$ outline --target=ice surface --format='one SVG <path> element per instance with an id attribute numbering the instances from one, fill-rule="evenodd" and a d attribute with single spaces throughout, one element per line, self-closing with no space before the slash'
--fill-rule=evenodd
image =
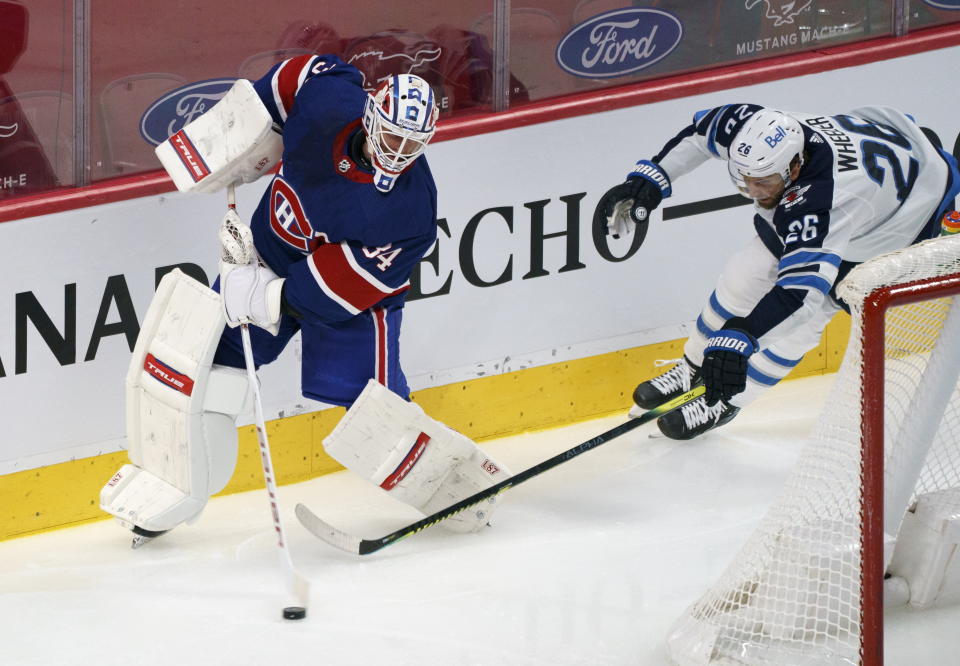
<path id="1" fill-rule="evenodd" d="M 134 552 L 129 547 L 129 533 L 110 521 L 0 543 L 0 663 L 6 665 L 272 666 L 382 664 L 394 666 L 667 665 L 663 643 L 668 626 L 720 573 L 772 501 L 819 409 L 832 377 L 788 381 L 769 392 L 726 427 L 690 443 L 648 437 L 655 425 L 642 427 L 506 492 L 492 527 L 474 535 L 456 535 L 435 527 L 366 557 L 349 556 L 313 538 L 293 518 L 293 506 L 301 501 L 336 526 L 367 538 L 381 536 L 418 518 L 416 513 L 346 472 L 280 488 L 280 498 L 295 563 L 314 585 L 308 619 L 296 623 L 280 619 L 285 600 L 266 494 L 260 491 L 213 499 L 197 524 L 181 527 Z M 897 611 L 888 621 L 887 664 L 949 663 L 959 645 L 957 613 Z M 482 444 L 517 472 L 622 422 L 624 415 Z M 940 641 L 925 637 L 939 625 Z"/>

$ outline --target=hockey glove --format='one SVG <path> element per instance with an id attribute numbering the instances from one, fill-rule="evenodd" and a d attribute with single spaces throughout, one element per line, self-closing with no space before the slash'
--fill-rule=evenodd
<path id="1" fill-rule="evenodd" d="M 730 319 L 724 327 L 707 340 L 701 372 L 706 390 L 705 399 L 708 406 L 714 406 L 720 399 L 729 404 L 730 399 L 745 390 L 749 357 L 759 349 L 758 340 L 748 332 L 736 326 L 743 320 Z"/>
<path id="2" fill-rule="evenodd" d="M 616 238 L 633 232 L 637 224 L 644 224 L 648 221 L 649 215 L 659 205 L 663 198 L 669 197 L 672 192 L 669 177 L 656 163 L 644 160 L 637 163 L 636 167 L 627 177 L 626 181 L 608 190 L 600 199 L 594 213 L 594 224 L 596 228 L 605 227 L 605 233 Z"/>
<path id="3" fill-rule="evenodd" d="M 284 279 L 279 278 L 272 270 L 255 263 L 233 267 L 223 278 L 221 290 L 228 326 L 235 327 L 242 324 L 253 324 L 268 331 L 273 335 L 278 335 Z"/>
<path id="4" fill-rule="evenodd" d="M 254 324 L 277 336 L 283 299 L 282 294 L 284 280 L 279 278 L 273 271 L 262 265 L 254 247 L 252 231 L 242 222 L 234 209 L 229 209 L 223 219 L 219 232 L 221 245 L 220 272 L 220 290 L 228 326 L 234 327 L 244 324 Z"/>

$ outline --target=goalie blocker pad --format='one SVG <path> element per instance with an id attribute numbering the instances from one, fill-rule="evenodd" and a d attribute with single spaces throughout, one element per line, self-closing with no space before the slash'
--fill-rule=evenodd
<path id="1" fill-rule="evenodd" d="M 127 447 L 131 464 L 124 465 L 101 490 L 100 506 L 127 527 L 138 526 L 149 531 L 164 531 L 197 518 L 211 495 L 221 490 L 231 477 L 237 458 L 236 416 L 243 410 L 249 387 L 245 371 L 211 365 L 225 323 L 219 294 L 175 269 L 163 278 L 147 312 L 126 377 L 126 413 Z"/>
<path id="2" fill-rule="evenodd" d="M 281 135 L 274 128 L 271 116 L 248 80 L 239 78 L 224 96 L 211 109 L 188 124 L 156 147 L 155 152 L 179 191 L 205 193 L 218 191 L 231 184 L 252 182 L 270 171 L 281 159 L 283 147 Z"/>
<path id="3" fill-rule="evenodd" d="M 418 405 L 405 401 L 372 378 L 334 430 L 323 442 L 328 454 L 348 469 L 379 486 L 395 498 L 429 515 L 445 508 L 508 477 L 510 472 L 465 436 L 426 415 Z M 486 525 L 499 497 L 492 497 L 443 521 L 441 525 L 458 532 L 474 532 Z"/>

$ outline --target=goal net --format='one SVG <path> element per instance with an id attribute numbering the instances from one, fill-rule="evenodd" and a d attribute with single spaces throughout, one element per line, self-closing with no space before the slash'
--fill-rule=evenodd
<path id="1" fill-rule="evenodd" d="M 852 326 L 847 351 L 821 415 L 781 493 L 756 530 L 714 586 L 675 622 L 667 639 L 670 657 L 681 666 L 700 664 L 763 664 L 790 665 L 879 664 L 882 659 L 882 622 L 884 573 L 890 564 L 905 515 L 916 510 L 918 500 L 948 507 L 936 515 L 960 513 L 960 403 L 957 389 L 960 372 L 960 305 L 954 306 L 954 294 L 960 293 L 960 235 L 934 239 L 869 261 L 852 270 L 838 291 L 851 308 Z M 916 602 L 907 591 L 904 601 Z"/>

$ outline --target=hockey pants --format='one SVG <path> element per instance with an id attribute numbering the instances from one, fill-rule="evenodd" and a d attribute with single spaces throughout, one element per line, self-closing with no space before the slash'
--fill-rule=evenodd
<path id="1" fill-rule="evenodd" d="M 686 342 L 684 352 L 687 358 L 699 367 L 702 363 L 706 340 L 730 318 L 746 316 L 775 284 L 778 271 L 778 260 L 763 244 L 758 237 L 754 237 L 747 246 L 731 257 L 721 274 L 715 289 L 697 320 L 695 329 Z M 750 357 L 746 389 L 730 401 L 734 406 L 743 407 L 757 398 L 762 392 L 776 384 L 798 364 L 805 353 L 817 345 L 825 327 L 840 308 L 836 301 L 828 296 L 814 316 L 794 331 L 766 346 Z"/>

